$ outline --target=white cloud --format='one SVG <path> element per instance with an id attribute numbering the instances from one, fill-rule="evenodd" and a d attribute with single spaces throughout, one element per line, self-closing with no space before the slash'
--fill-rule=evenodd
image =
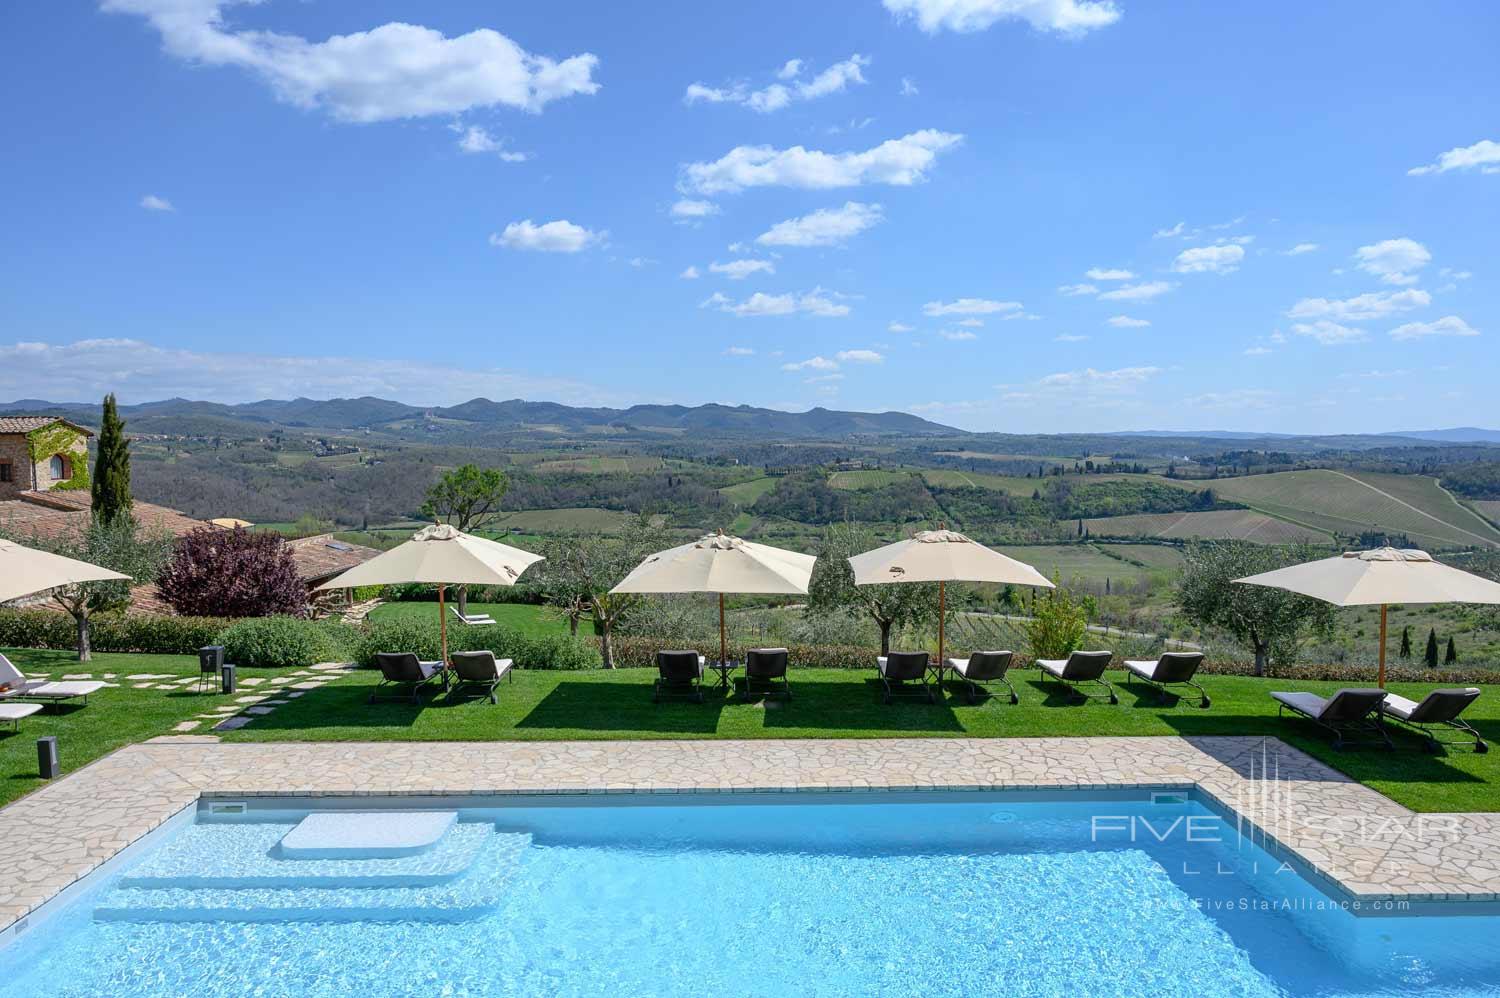
<path id="1" fill-rule="evenodd" d="M 908 333 L 914 331 L 914 327 L 897 321 L 891 321 L 887 327 L 888 331 L 894 333 Z"/>
<path id="2" fill-rule="evenodd" d="M 1431 164 L 1410 169 L 1407 173 L 1414 176 L 1436 173 L 1444 173 L 1454 170 L 1467 170 L 1477 168 L 1484 174 L 1500 174 L 1500 142 L 1489 140 L 1482 140 L 1468 147 L 1457 147 L 1444 152 Z"/>
<path id="3" fill-rule="evenodd" d="M 1411 285 L 1419 279 L 1413 272 L 1426 266 L 1431 260 L 1431 253 L 1421 244 L 1408 238 L 1396 238 L 1382 241 L 1371 245 L 1360 247 L 1355 254 L 1360 269 L 1380 278 L 1384 283 L 1399 285 Z"/>
<path id="4" fill-rule="evenodd" d="M 725 349 L 724 353 L 729 356 L 740 357 L 753 356 L 756 351 L 751 348 L 739 346 L 731 346 Z"/>
<path id="5" fill-rule="evenodd" d="M 1182 235 L 1185 229 L 1185 223 L 1180 221 L 1173 226 L 1157 230 L 1153 235 L 1153 238 L 1173 238 Z"/>
<path id="6" fill-rule="evenodd" d="M 1008 301 L 999 301 L 976 298 L 962 298 L 951 302 L 934 301 L 926 303 L 923 307 L 924 314 L 930 317 L 939 317 L 949 315 L 978 315 L 1020 311 L 1023 307 L 1020 302 Z"/>
<path id="7" fill-rule="evenodd" d="M 1237 270 L 1244 257 L 1244 251 L 1241 245 L 1229 244 L 1189 248 L 1180 253 L 1174 261 L 1172 268 L 1177 273 L 1204 273 L 1227 274 Z"/>
<path id="8" fill-rule="evenodd" d="M 683 198 L 673 203 L 668 212 L 676 223 L 683 224 L 696 224 L 707 217 L 719 214 L 721 210 L 719 206 L 711 201 Z"/>
<path id="9" fill-rule="evenodd" d="M 782 365 L 782 369 L 786 371 L 817 370 L 822 371 L 833 371 L 838 369 L 838 363 L 819 355 L 797 362 L 790 362 Z"/>
<path id="10" fill-rule="evenodd" d="M 1087 341 L 1089 337 L 1085 335 L 1075 334 L 1060 334 L 1054 337 L 1054 341 L 1066 343 L 1079 342 Z"/>
<path id="11" fill-rule="evenodd" d="M 1322 298 L 1308 298 L 1299 300 L 1286 314 L 1295 319 L 1326 318 L 1344 322 L 1384 318 L 1393 314 L 1426 306 L 1431 303 L 1431 295 L 1419 288 L 1396 292 L 1370 292 L 1339 301 Z"/>
<path id="12" fill-rule="evenodd" d="M 636 256 L 629 259 L 627 262 L 629 266 L 639 269 L 655 265 L 661 261 L 654 259 L 640 256 Z"/>
<path id="13" fill-rule="evenodd" d="M 701 276 L 700 272 L 695 265 L 689 265 L 680 273 L 679 278 L 687 280 L 696 280 Z"/>
<path id="14" fill-rule="evenodd" d="M 1297 244 L 1288 250 L 1284 251 L 1284 255 L 1295 256 L 1314 252 L 1320 249 L 1320 244 L 1309 242 L 1305 242 Z"/>
<path id="15" fill-rule="evenodd" d="M 910 97 L 919 95 L 920 91 L 915 82 L 909 78 L 903 77 L 900 83 L 899 95 L 903 97 Z"/>
<path id="16" fill-rule="evenodd" d="M 732 103 L 739 104 L 761 113 L 770 113 L 783 109 L 795 101 L 809 101 L 841 92 L 853 84 L 867 83 L 861 71 L 870 65 L 871 59 L 855 53 L 848 59 L 831 65 L 816 76 L 807 80 L 795 79 L 802 73 L 803 63 L 800 59 L 789 60 L 775 74 L 783 82 L 770 84 L 762 89 L 751 90 L 743 84 L 719 88 L 696 82 L 686 87 L 684 103 Z"/>
<path id="17" fill-rule="evenodd" d="M 1149 366 L 1135 366 L 1102 371 L 1091 368 L 1076 371 L 1060 372 L 1043 377 L 1037 383 L 1040 388 L 1059 390 L 1080 388 L 1087 391 L 1114 392 L 1127 391 L 1151 379 L 1161 372 L 1160 368 Z"/>
<path id="18" fill-rule="evenodd" d="M 1107 321 L 1107 324 L 1116 328 L 1141 328 L 1151 326 L 1151 321 L 1122 315 L 1111 316 Z"/>
<path id="19" fill-rule="evenodd" d="M 125 404 L 178 397 L 229 403 L 301 396 L 320 399 L 371 395 L 421 405 L 451 405 L 479 396 L 494 398 L 550 398 L 577 404 L 600 405 L 601 388 L 573 380 L 533 376 L 473 362 L 450 366 L 415 357 L 329 356 L 283 356 L 251 353 L 203 352 L 171 348 L 131 339 L 96 339 L 65 343 L 20 342 L 0 345 L 0 398 L 34 397 L 38 385 L 45 385 L 53 398 L 91 398 L 115 391 Z"/>
<path id="20" fill-rule="evenodd" d="M 1244 349 L 1243 354 L 1247 356 L 1262 356 L 1272 354 L 1274 351 L 1269 347 L 1262 345 L 1257 345 Z"/>
<path id="21" fill-rule="evenodd" d="M 1174 289 L 1177 285 L 1164 281 L 1152 281 L 1122 286 L 1099 295 L 1100 300 L 1121 301 L 1148 302 Z"/>
<path id="22" fill-rule="evenodd" d="M 836 302 L 823 289 L 815 289 L 810 292 L 799 294 L 791 293 L 774 295 L 758 292 L 739 302 L 717 292 L 701 303 L 700 308 L 710 308 L 740 317 L 780 316 L 801 313 L 821 317 L 845 317 L 851 312 L 849 306 Z"/>
<path id="23" fill-rule="evenodd" d="M 507 36 L 486 27 L 451 38 L 432 28 L 396 22 L 315 42 L 298 36 L 263 30 L 233 30 L 227 26 L 223 10 L 251 0 L 102 0 L 102 10 L 143 16 L 161 35 L 166 52 L 196 65 L 241 67 L 264 80 L 279 100 L 305 109 L 322 108 L 339 120 L 361 123 L 460 113 L 476 108 L 502 106 L 537 112 L 551 101 L 600 89 L 591 77 L 599 61 L 590 53 L 575 55 L 561 61 L 528 52 Z"/>
<path id="24" fill-rule="evenodd" d="M 967 330 L 942 330 L 937 334 L 945 339 L 952 341 L 973 341 L 978 339 L 976 334 Z"/>
<path id="25" fill-rule="evenodd" d="M 1137 275 L 1131 271 L 1119 268 L 1103 268 L 1095 267 L 1087 271 L 1085 276 L 1091 280 L 1100 281 L 1122 281 L 1135 279 Z"/>
<path id="26" fill-rule="evenodd" d="M 452 129 L 460 134 L 457 144 L 461 151 L 471 154 L 496 154 L 503 162 L 524 162 L 530 158 L 529 154 L 505 149 L 505 139 L 496 137 L 480 126 L 467 126 L 453 125 Z"/>
<path id="27" fill-rule="evenodd" d="M 922 31 L 932 34 L 944 29 L 961 33 L 970 33 L 984 30 L 1000 21 L 1021 20 L 1037 30 L 1076 36 L 1115 23 L 1122 13 L 1113 0 L 883 0 L 884 6 L 898 18 L 915 20 Z"/>
<path id="28" fill-rule="evenodd" d="M 1079 284 L 1062 285 L 1057 288 L 1058 293 L 1068 296 L 1078 296 L 1093 295 L 1098 293 L 1099 289 L 1096 285 L 1088 283 L 1077 283 Z"/>
<path id="29" fill-rule="evenodd" d="M 1266 409 L 1272 405 L 1277 393 L 1264 389 L 1241 388 L 1220 392 L 1210 392 L 1189 397 L 1184 400 L 1187 405 L 1198 408 L 1233 409 Z"/>
<path id="30" fill-rule="evenodd" d="M 1347 326 L 1330 320 L 1322 319 L 1309 323 L 1293 323 L 1292 329 L 1295 334 L 1313 339 L 1324 346 L 1343 345 L 1364 341 L 1368 337 L 1363 329 Z"/>
<path id="31" fill-rule="evenodd" d="M 873 364 L 883 363 L 886 358 L 882 353 L 868 349 L 852 349 L 838 352 L 835 356 L 838 361 L 850 363 Z"/>
<path id="32" fill-rule="evenodd" d="M 148 194 L 143 196 L 139 203 L 141 208 L 151 211 L 166 212 L 173 212 L 176 210 L 173 204 L 168 200 L 153 194 Z"/>
<path id="33" fill-rule="evenodd" d="M 758 244 L 779 246 L 810 247 L 837 245 L 882 222 L 884 218 L 881 205 L 848 201 L 842 208 L 820 209 L 809 214 L 777 223 L 755 239 Z"/>
<path id="34" fill-rule="evenodd" d="M 975 328 L 983 327 L 984 321 L 974 317 L 970 317 L 958 321 L 957 325 L 962 327 Z"/>
<path id="35" fill-rule="evenodd" d="M 739 259 L 722 264 L 715 262 L 709 264 L 708 270 L 714 273 L 721 274 L 732 280 L 741 280 L 757 273 L 773 274 L 776 270 L 772 261 L 753 259 Z"/>
<path id="36" fill-rule="evenodd" d="M 1390 331 L 1390 337 L 1397 340 L 1406 340 L 1437 336 L 1473 337 L 1481 334 L 1461 318 L 1452 315 L 1427 323 L 1414 322 L 1403 324 Z"/>
<path id="37" fill-rule="evenodd" d="M 604 239 L 606 233 L 593 231 L 566 220 L 556 220 L 536 226 L 529 218 L 518 222 L 509 223 L 501 234 L 491 234 L 489 240 L 491 245 L 509 249 L 548 252 L 576 253 Z"/>
<path id="38" fill-rule="evenodd" d="M 885 142 L 862 152 L 828 153 L 797 146 L 782 150 L 767 145 L 735 147 L 717 161 L 690 163 L 683 168 L 684 189 L 704 194 L 735 193 L 751 187 L 782 186 L 805 189 L 826 189 L 873 184 L 908 186 L 923 181 L 939 155 L 961 143 L 963 135 L 927 129 Z"/>

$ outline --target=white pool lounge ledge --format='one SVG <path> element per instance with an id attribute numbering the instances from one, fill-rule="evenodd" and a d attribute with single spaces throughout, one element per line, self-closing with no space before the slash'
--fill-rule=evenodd
<path id="1" fill-rule="evenodd" d="M 0 880 L 0 934 L 153 830 L 205 799 L 402 797 L 409 809 L 453 807 L 432 798 L 551 794 L 860 792 L 1025 789 L 1161 790 L 1193 792 L 1244 821 L 1241 829 L 1324 882 L 1329 890 L 1358 901 L 1500 901 L 1500 813 L 1418 814 L 1274 739 L 1254 737 L 1116 738 L 698 741 L 430 743 L 415 753 L 407 742 L 223 744 L 207 739 L 161 739 L 124 748 L 0 810 L 0 839 L 11 844 L 6 877 Z M 365 800 L 361 811 L 404 803 Z"/>

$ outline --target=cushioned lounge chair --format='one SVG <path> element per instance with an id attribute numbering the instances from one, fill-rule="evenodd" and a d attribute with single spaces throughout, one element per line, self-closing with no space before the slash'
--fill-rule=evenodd
<path id="1" fill-rule="evenodd" d="M 986 687 L 985 683 L 1001 683 L 1007 689 L 1011 704 L 1018 704 L 1019 698 L 1006 675 L 1014 657 L 1013 651 L 995 651 L 975 652 L 966 658 L 948 658 L 945 663 L 947 667 L 955 672 L 965 684 L 970 704 L 977 703 L 981 692 L 991 695 L 995 692 Z"/>
<path id="2" fill-rule="evenodd" d="M 763 686 L 767 695 L 782 695 L 788 700 L 792 699 L 788 676 L 788 648 L 765 648 L 749 650 L 745 660 L 745 691 L 747 695 L 753 693 L 756 685 Z"/>
<path id="3" fill-rule="evenodd" d="M 1067 686 L 1074 696 L 1083 700 L 1094 699 L 1106 699 L 1112 704 L 1118 703 L 1118 697 L 1103 676 L 1112 659 L 1112 653 L 1106 650 L 1093 651 L 1073 651 L 1067 660 L 1037 660 L 1036 664 L 1045 673 Z M 1078 686 L 1085 683 L 1102 688 L 1102 692 L 1087 693 Z"/>
<path id="4" fill-rule="evenodd" d="M 1489 748 L 1477 731 L 1459 716 L 1479 697 L 1481 691 L 1477 688 L 1433 689 L 1420 703 L 1392 694 L 1386 694 L 1382 709 L 1384 714 L 1412 727 L 1425 736 L 1427 750 L 1439 752 L 1442 741 L 1435 736 L 1434 729 L 1453 728 L 1473 738 L 1475 753 L 1486 753 Z"/>
<path id="5" fill-rule="evenodd" d="M 889 704 L 895 695 L 924 695 L 929 702 L 936 701 L 927 677 L 929 662 L 928 652 L 892 652 L 877 658 L 877 670 L 884 688 L 883 702 Z M 906 685 L 913 682 L 919 684 L 916 689 Z"/>
<path id="6" fill-rule="evenodd" d="M 658 651 L 656 660 L 659 675 L 653 686 L 653 702 L 659 702 L 664 697 L 687 697 L 703 703 L 702 679 L 706 668 L 706 659 L 696 651 L 686 650 Z"/>
<path id="7" fill-rule="evenodd" d="M 0 655 L 0 700 L 30 700 L 48 703 L 58 703 L 79 698 L 85 705 L 89 695 L 105 687 L 107 683 L 98 681 L 55 681 L 44 679 L 29 679 L 13 664 L 4 655 Z"/>
<path id="8" fill-rule="evenodd" d="M 514 679 L 513 660 L 509 658 L 497 659 L 494 653 L 488 650 L 451 653 L 450 659 L 455 685 L 452 692 L 456 695 L 468 688 L 477 688 L 492 704 L 497 703 L 496 689 L 501 679 L 508 674 L 512 683 Z"/>
<path id="9" fill-rule="evenodd" d="M 1165 652 L 1155 661 L 1129 660 L 1123 662 L 1129 676 L 1136 677 L 1155 687 L 1163 701 L 1175 692 L 1169 687 L 1189 687 L 1198 692 L 1196 697 L 1183 695 L 1180 691 L 1175 694 L 1179 701 L 1197 701 L 1199 708 L 1208 708 L 1212 703 L 1206 691 L 1193 680 L 1205 657 L 1201 652 Z"/>
<path id="10" fill-rule="evenodd" d="M 1278 715 L 1288 710 L 1308 718 L 1334 735 L 1334 749 L 1341 749 L 1347 744 L 1381 744 L 1388 749 L 1393 747 L 1382 723 L 1382 708 L 1386 695 L 1382 689 L 1346 688 L 1338 690 L 1330 699 L 1307 692 L 1274 692 L 1270 694 L 1279 704 Z M 1346 740 L 1345 734 L 1377 734 L 1378 740 L 1371 738 L 1351 742 Z"/>
<path id="11" fill-rule="evenodd" d="M 14 730 L 18 732 L 20 720 L 42 710 L 44 705 L 36 703 L 10 702 L 0 702 L 0 723 L 11 723 Z"/>
<path id="12" fill-rule="evenodd" d="M 442 668 L 442 663 L 437 661 L 421 661 L 415 653 L 377 653 L 376 660 L 383 677 L 369 697 L 370 704 L 382 700 L 408 699 L 413 703 L 419 702 L 419 694 L 427 686 L 437 680 Z"/>

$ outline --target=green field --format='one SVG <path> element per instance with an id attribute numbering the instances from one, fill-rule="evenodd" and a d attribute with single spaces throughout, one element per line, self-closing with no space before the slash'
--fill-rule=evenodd
<path id="1" fill-rule="evenodd" d="M 1493 525 L 1500 525 L 1500 500 L 1475 500 L 1470 503 L 1475 509 Z"/>
<path id="2" fill-rule="evenodd" d="M 502 514 L 488 525 L 488 531 L 509 531 L 516 530 L 529 534 L 544 534 L 591 532 L 611 532 L 617 530 L 630 519 L 631 515 L 625 512 L 588 507 L 541 510 L 526 510 Z"/>
<path id="3" fill-rule="evenodd" d="M 1175 571 L 1181 568 L 1184 556 L 1178 547 L 1160 544 L 1103 544 L 1094 546 L 1107 556 L 1112 554 L 1130 561 L 1139 562 L 1154 570 Z"/>
<path id="4" fill-rule="evenodd" d="M 1184 540 L 1196 538 L 1209 539 L 1236 539 L 1268 544 L 1282 544 L 1303 541 L 1318 543 L 1331 542 L 1330 535 L 1252 510 L 1214 510 L 1181 513 L 1141 514 L 1084 520 L 1085 526 L 1091 535 L 1106 537 L 1150 537 L 1163 539 Z"/>
<path id="5" fill-rule="evenodd" d="M 1314 529 L 1354 534 L 1373 529 L 1405 534 L 1417 543 L 1434 547 L 1500 546 L 1500 532 L 1459 503 L 1430 477 L 1347 472 L 1319 469 L 1213 480 L 1210 484 L 1220 495 L 1269 514 L 1303 524 Z"/>
<path id="6" fill-rule="evenodd" d="M 828 485 L 833 488 L 851 490 L 881 488 L 911 477 L 913 473 L 908 471 L 865 470 L 837 471 L 829 474 Z"/>
<path id="7" fill-rule="evenodd" d="M 764 477 L 721 488 L 718 491 L 740 506 L 751 506 L 759 498 L 774 489 L 778 479 L 774 477 Z"/>
<path id="8" fill-rule="evenodd" d="M 1088 544 L 1056 545 L 1001 546 L 996 549 L 1011 557 L 1031 565 L 1050 579 L 1056 579 L 1065 584 L 1076 579 L 1102 586 L 1107 578 L 1116 581 L 1146 577 L 1151 570 L 1104 555 L 1096 546 Z"/>
<path id="9" fill-rule="evenodd" d="M 623 457 L 589 456 L 547 460 L 534 465 L 538 472 L 619 473 L 651 471 L 660 469 L 663 465 L 662 458 L 637 456 Z"/>
<path id="10" fill-rule="evenodd" d="M 564 633 L 568 632 L 568 624 L 563 618 L 542 606 L 527 604 L 502 604 L 471 602 L 466 605 L 470 615 L 488 614 L 496 620 L 497 625 L 510 627 L 530 636 Z M 405 619 L 435 620 L 438 612 L 436 603 L 424 601 L 403 601 L 382 604 L 370 613 L 369 620 L 376 622 Z M 450 613 L 449 626 L 456 629 L 472 626 L 459 623 Z M 580 634 L 593 634 L 590 624 L 580 628 Z"/>
<path id="11" fill-rule="evenodd" d="M 931 486 L 951 488 L 964 487 L 976 487 L 1002 491 L 1014 496 L 1027 497 L 1050 481 L 1064 481 L 1073 486 L 1117 481 L 1134 481 L 1151 482 L 1191 490 L 1201 489 L 1201 483 L 1166 478 L 1162 476 L 1121 473 L 1091 474 L 1067 474 L 1060 476 L 1033 477 L 996 475 L 947 469 L 921 471 L 922 478 Z"/>

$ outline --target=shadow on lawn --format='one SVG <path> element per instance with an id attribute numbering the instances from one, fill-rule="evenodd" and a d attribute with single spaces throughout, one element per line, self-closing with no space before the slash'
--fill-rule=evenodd
<path id="1" fill-rule="evenodd" d="M 842 731 L 917 731 L 941 733 L 961 733 L 965 730 L 945 696 L 940 693 L 936 704 L 915 695 L 897 696 L 889 705 L 882 703 L 883 689 L 879 679 L 865 678 L 860 684 L 841 679 L 836 681 L 797 681 L 794 673 L 791 702 L 756 698 L 731 701 L 746 705 L 763 704 L 765 729 L 824 729 Z"/>
<path id="2" fill-rule="evenodd" d="M 515 725 L 519 729 L 564 729 L 602 731 L 715 734 L 723 708 L 730 704 L 719 691 L 705 691 L 705 703 L 681 699 L 669 699 L 653 704 L 651 683 L 582 682 L 565 680 L 560 682 Z"/>
<path id="3" fill-rule="evenodd" d="M 306 691 L 305 695 L 278 707 L 271 713 L 256 717 L 249 730 L 258 731 L 291 731 L 324 728 L 411 728 L 424 710 L 443 705 L 443 697 L 423 696 L 417 705 L 407 701 L 384 701 L 372 704 L 368 700 L 373 685 L 333 683 L 316 690 Z"/>

